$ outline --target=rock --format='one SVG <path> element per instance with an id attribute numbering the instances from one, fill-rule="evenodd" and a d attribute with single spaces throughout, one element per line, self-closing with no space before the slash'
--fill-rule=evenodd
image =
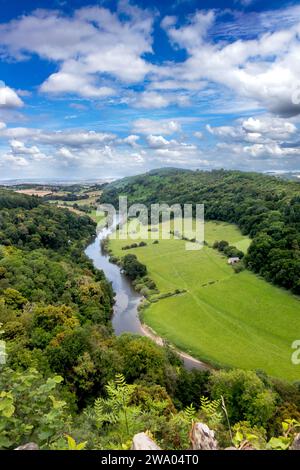
<path id="1" fill-rule="evenodd" d="M 15 449 L 16 450 L 22 450 L 20 451 L 27 450 L 39 450 L 39 448 L 37 444 L 32 442 L 30 443 L 28 443 L 20 446 Z"/>
<path id="2" fill-rule="evenodd" d="M 290 450 L 300 450 L 300 433 L 298 433 L 295 437 L 292 444 L 290 448 Z"/>
<path id="3" fill-rule="evenodd" d="M 142 432 L 137 434 L 133 437 L 132 450 L 161 450 L 160 448 L 146 433 Z"/>
<path id="4" fill-rule="evenodd" d="M 213 431 L 205 424 L 201 423 L 195 423 L 192 429 L 191 435 L 192 447 L 193 450 L 218 450 L 218 444 Z"/>

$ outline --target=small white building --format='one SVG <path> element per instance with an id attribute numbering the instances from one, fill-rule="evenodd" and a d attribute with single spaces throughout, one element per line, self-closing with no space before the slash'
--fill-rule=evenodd
<path id="1" fill-rule="evenodd" d="M 240 263 L 240 258 L 238 257 L 230 257 L 228 260 L 228 264 L 233 265 L 238 263 L 239 261 Z"/>

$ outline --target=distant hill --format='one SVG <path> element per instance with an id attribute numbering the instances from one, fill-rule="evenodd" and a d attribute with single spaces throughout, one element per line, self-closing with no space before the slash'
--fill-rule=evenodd
<path id="1" fill-rule="evenodd" d="M 179 174 L 183 174 L 192 173 L 192 171 L 187 169 L 182 169 L 166 167 L 166 168 L 155 169 L 150 171 L 146 173 L 133 176 L 131 176 L 116 180 L 112 182 L 107 185 L 107 189 L 119 189 L 123 188 L 128 184 L 132 185 L 136 183 L 138 184 L 141 178 L 149 176 L 150 177 L 171 177 L 175 176 Z"/>

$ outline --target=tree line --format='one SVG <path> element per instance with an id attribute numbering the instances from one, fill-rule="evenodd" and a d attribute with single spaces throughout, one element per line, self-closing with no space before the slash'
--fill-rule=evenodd
<path id="1" fill-rule="evenodd" d="M 200 203 L 205 205 L 205 220 L 219 220 L 237 224 L 244 235 L 249 235 L 252 241 L 244 261 L 247 267 L 275 284 L 291 290 L 296 294 L 300 294 L 300 184 L 296 182 L 285 181 L 276 177 L 255 173 L 247 173 L 236 171 L 217 170 L 208 172 L 202 171 L 184 171 L 173 169 L 168 170 L 164 169 L 154 171 L 141 175 L 107 186 L 102 196 L 102 202 L 109 202 L 117 205 L 119 195 L 127 195 L 129 203 L 142 203 L 148 206 L 155 203 L 180 204 L 190 203 L 195 204 Z"/>

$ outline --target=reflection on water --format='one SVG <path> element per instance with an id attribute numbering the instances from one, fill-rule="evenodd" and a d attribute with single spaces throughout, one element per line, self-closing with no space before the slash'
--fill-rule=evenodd
<path id="1" fill-rule="evenodd" d="M 104 271 L 106 277 L 112 284 L 113 289 L 116 294 L 115 299 L 114 311 L 112 320 L 113 328 L 117 336 L 124 332 L 128 332 L 137 333 L 143 335 L 137 309 L 141 296 L 136 292 L 134 290 L 130 282 L 116 264 L 109 262 L 109 256 L 101 249 L 101 240 L 107 237 L 110 233 L 107 229 L 103 229 L 93 242 L 88 246 L 85 252 L 88 257 L 92 260 L 95 267 Z"/>

